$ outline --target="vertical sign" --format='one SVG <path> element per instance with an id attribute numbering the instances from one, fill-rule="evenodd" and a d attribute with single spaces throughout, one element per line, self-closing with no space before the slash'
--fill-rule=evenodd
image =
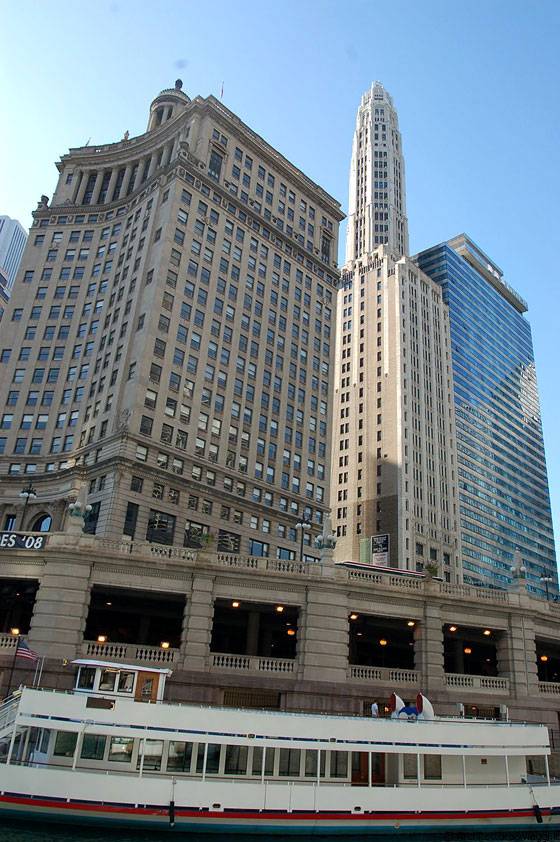
<path id="1" fill-rule="evenodd" d="M 389 566 L 390 558 L 389 552 L 390 544 L 390 538 L 389 534 L 381 534 L 379 535 L 371 536 L 371 564 L 375 566 Z"/>

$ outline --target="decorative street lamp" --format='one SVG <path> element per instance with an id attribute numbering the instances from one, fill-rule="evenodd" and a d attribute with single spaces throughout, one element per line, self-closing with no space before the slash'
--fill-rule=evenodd
<path id="1" fill-rule="evenodd" d="M 303 562 L 304 530 L 310 530 L 312 525 L 311 521 L 304 517 L 297 521 L 294 528 L 301 530 L 300 543 L 300 563 Z"/>
<path id="2" fill-rule="evenodd" d="M 36 499 L 37 495 L 36 490 L 29 484 L 21 490 L 19 494 L 20 498 L 24 500 L 24 506 L 22 516 L 21 525 L 21 529 L 24 530 L 25 517 L 27 506 L 30 499 L 32 500 Z"/>
<path id="3" fill-rule="evenodd" d="M 549 576 L 542 576 L 544 577 L 540 577 L 540 582 L 545 584 L 546 596 L 546 600 L 549 601 L 549 583 L 551 583 L 554 581 L 553 577 Z"/>

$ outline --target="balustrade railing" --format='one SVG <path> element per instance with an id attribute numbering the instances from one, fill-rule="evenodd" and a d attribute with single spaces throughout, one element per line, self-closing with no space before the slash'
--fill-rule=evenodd
<path id="1" fill-rule="evenodd" d="M 82 654 L 87 657 L 93 657 L 101 660 L 145 663 L 154 666 L 159 664 L 166 665 L 174 663 L 177 659 L 179 654 L 177 649 L 118 643 L 104 643 L 89 641 L 84 641 L 82 648 Z"/>
<path id="2" fill-rule="evenodd" d="M 544 682 L 538 681 L 538 689 L 540 694 L 549 695 L 560 695 L 560 682 Z"/>
<path id="3" fill-rule="evenodd" d="M 418 671 L 395 668 L 383 667 L 371 667 L 367 666 L 351 665 L 349 668 L 349 679 L 383 683 L 390 685 L 397 684 L 409 684 L 414 686 L 418 686 L 420 679 L 420 675 Z"/>
<path id="4" fill-rule="evenodd" d="M 211 657 L 211 666 L 216 669 L 223 669 L 239 671 L 256 671 L 260 672 L 294 674 L 296 666 L 296 660 L 246 655 L 225 654 L 213 653 Z"/>
<path id="5" fill-rule="evenodd" d="M 481 691 L 504 692 L 509 691 L 510 684 L 509 679 L 504 677 L 484 676 L 446 673 L 444 676 L 444 683 L 447 688 L 481 690 Z"/>

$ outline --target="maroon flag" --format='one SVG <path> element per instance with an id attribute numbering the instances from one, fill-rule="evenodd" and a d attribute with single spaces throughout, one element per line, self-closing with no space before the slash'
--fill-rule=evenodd
<path id="1" fill-rule="evenodd" d="M 18 641 L 15 657 L 23 658 L 34 662 L 38 662 L 38 654 L 31 650 L 25 642 L 25 641 L 20 638 Z"/>

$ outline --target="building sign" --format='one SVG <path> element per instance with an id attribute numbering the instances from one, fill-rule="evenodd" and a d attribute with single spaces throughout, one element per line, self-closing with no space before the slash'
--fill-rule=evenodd
<path id="1" fill-rule="evenodd" d="M 10 532 L 0 532 L 0 549 L 14 549 L 39 550 L 45 548 L 47 541 L 47 535 L 41 535 Z"/>
<path id="2" fill-rule="evenodd" d="M 379 535 L 371 536 L 371 564 L 377 566 L 389 566 L 390 559 L 389 555 L 390 539 L 389 534 L 381 534 Z"/>

